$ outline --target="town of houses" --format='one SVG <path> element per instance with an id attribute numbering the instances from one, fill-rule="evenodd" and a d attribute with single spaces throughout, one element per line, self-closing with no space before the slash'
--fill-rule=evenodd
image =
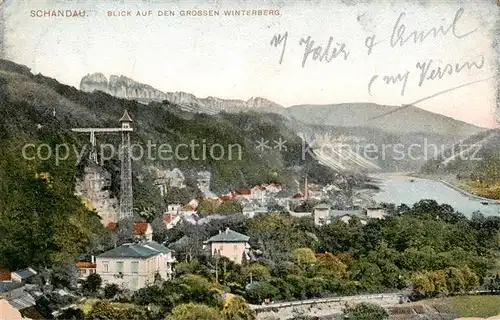
<path id="1" fill-rule="evenodd" d="M 298 189 L 294 192 L 284 191 L 279 183 L 258 185 L 248 189 L 236 189 L 217 196 L 210 196 L 203 199 L 193 199 L 186 204 L 169 203 L 163 215 L 163 222 L 166 229 L 171 229 L 180 223 L 201 224 L 222 216 L 215 214 L 203 217 L 199 213 L 200 201 L 211 201 L 216 206 L 228 201 L 238 201 L 242 207 L 242 214 L 249 219 L 273 211 L 279 208 L 296 217 L 311 217 L 317 226 L 333 223 L 339 220 L 348 223 L 351 218 L 356 217 L 364 224 L 370 219 L 383 219 L 386 214 L 385 209 L 364 198 L 362 194 L 355 194 L 349 199 L 343 199 L 341 189 L 334 184 L 322 186 L 305 182 L 302 192 Z M 165 245 L 153 241 L 153 228 L 149 222 L 140 221 L 134 223 L 133 230 L 135 241 L 131 243 L 126 243 L 109 250 L 75 263 L 79 279 L 84 281 L 90 274 L 99 274 L 104 284 L 115 284 L 124 289 L 134 291 L 153 283 L 157 275 L 166 280 L 171 279 L 175 274 L 175 253 Z M 15 309 L 20 310 L 34 306 L 37 297 L 40 293 L 36 285 L 29 282 L 30 278 L 36 275 L 36 271 L 30 268 L 11 272 L 0 272 L 0 297 L 8 301 Z M 236 263 L 241 263 L 243 259 L 252 259 L 248 236 L 226 228 L 208 239 L 202 245 L 207 255 L 226 258 Z M 308 211 L 300 211 L 301 206 L 307 201 L 318 203 Z M 106 220 L 106 227 L 112 232 L 116 232 L 117 222 Z"/>

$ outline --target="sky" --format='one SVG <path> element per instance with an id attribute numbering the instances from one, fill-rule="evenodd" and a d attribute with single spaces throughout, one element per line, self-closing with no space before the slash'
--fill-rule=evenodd
<path id="1" fill-rule="evenodd" d="M 103 0 L 20 1 L 10 0 L 3 4 L 4 26 L 4 58 L 26 65 L 36 74 L 40 73 L 77 88 L 83 75 L 99 71 L 108 77 L 113 74 L 126 76 L 167 92 L 186 91 L 202 98 L 209 96 L 247 100 L 252 97 L 263 97 L 287 107 L 302 104 L 327 104 L 353 102 L 370 102 L 388 105 L 409 104 L 455 87 L 459 88 L 416 103 L 416 107 L 488 128 L 497 127 L 496 96 L 499 80 L 496 76 L 499 61 L 498 28 L 499 6 L 495 0 L 457 1 L 361 1 L 356 5 L 317 0 L 305 1 L 233 1 Z M 275 15 L 224 16 L 226 10 L 269 10 Z M 422 32 L 441 28 L 446 34 L 431 35 L 420 41 L 406 40 L 413 31 Z M 52 10 L 85 12 L 83 17 L 51 17 Z M 213 10 L 218 16 L 193 16 L 193 10 Z M 273 36 L 287 33 L 286 41 L 272 44 Z M 440 76 L 434 69 L 448 65 L 446 72 Z M 372 40 L 375 44 L 369 53 L 366 44 Z M 159 11 L 173 12 L 174 16 L 160 15 Z M 118 12 L 128 12 L 132 15 L 117 17 Z M 136 16 L 138 11 L 146 16 Z M 327 48 L 331 36 L 331 46 Z"/>

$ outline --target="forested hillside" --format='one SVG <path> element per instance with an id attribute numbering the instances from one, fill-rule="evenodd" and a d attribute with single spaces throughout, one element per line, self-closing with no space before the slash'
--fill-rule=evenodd
<path id="1" fill-rule="evenodd" d="M 421 173 L 439 176 L 448 176 L 456 184 L 479 196 L 495 199 L 500 199 L 500 135 L 498 129 L 492 129 L 471 136 L 464 140 L 445 150 L 436 159 L 430 160 L 421 168 Z"/>
<path id="2" fill-rule="evenodd" d="M 212 190 L 221 191 L 268 182 L 278 182 L 291 185 L 294 179 L 302 179 L 307 171 L 310 181 L 327 181 L 338 174 L 319 164 L 309 153 L 302 157 L 302 140 L 285 126 L 279 116 L 272 118 L 264 114 L 222 114 L 215 116 L 185 113 L 170 103 L 143 104 L 113 97 L 102 92 L 86 93 L 41 75 L 34 75 L 25 67 L 2 59 L 0 68 L 0 265 L 8 269 L 32 266 L 44 266 L 75 259 L 77 255 L 94 250 L 107 234 L 100 224 L 97 214 L 86 209 L 81 200 L 74 196 L 75 181 L 88 161 L 88 135 L 71 132 L 72 127 L 118 127 L 118 120 L 126 108 L 131 114 L 136 131 L 132 135 L 132 142 L 145 148 L 148 143 L 175 146 L 180 144 L 205 143 L 209 149 L 214 143 L 224 146 L 237 145 L 232 158 L 226 156 L 219 160 L 212 157 L 185 157 L 159 161 L 146 155 L 134 162 L 134 180 L 138 204 L 152 202 L 158 194 L 150 192 L 154 187 L 151 180 L 140 179 L 148 174 L 147 167 L 179 168 L 185 172 L 207 170 L 212 174 Z M 113 194 L 119 194 L 119 162 L 117 153 L 114 158 L 104 163 L 104 167 L 111 173 Z M 255 141 L 261 138 L 271 142 L 280 138 L 287 141 L 285 150 L 271 149 L 257 150 Z M 118 147 L 120 135 L 109 135 L 98 139 L 98 143 L 110 143 Z M 70 152 L 61 159 L 55 159 L 56 147 L 66 145 Z"/>

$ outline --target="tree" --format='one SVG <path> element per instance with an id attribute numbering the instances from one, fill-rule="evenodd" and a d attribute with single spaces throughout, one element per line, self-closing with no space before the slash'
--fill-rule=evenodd
<path id="1" fill-rule="evenodd" d="M 217 207 L 217 202 L 210 199 L 203 199 L 199 202 L 198 209 L 198 213 L 200 213 L 202 215 L 207 215 L 216 213 Z"/>
<path id="2" fill-rule="evenodd" d="M 53 266 L 50 275 L 50 281 L 53 286 L 57 288 L 71 288 L 76 286 L 77 280 L 77 270 L 74 263 L 68 262 L 70 263 L 57 264 Z"/>
<path id="3" fill-rule="evenodd" d="M 165 198 L 165 202 L 169 204 L 179 204 L 183 205 L 188 203 L 192 198 L 192 194 L 185 188 L 181 189 L 182 188 L 172 187 L 168 187 L 166 193 Z"/>
<path id="4" fill-rule="evenodd" d="M 87 316 L 89 319 L 96 320 L 110 320 L 119 319 L 120 315 L 120 311 L 112 306 L 110 302 L 106 301 L 97 301 L 92 307 L 91 311 L 89 312 Z"/>
<path id="5" fill-rule="evenodd" d="M 230 294 L 225 298 L 223 303 L 222 312 L 222 317 L 226 320 L 253 320 L 256 316 L 254 311 L 250 309 L 247 303 L 242 297 Z"/>
<path id="6" fill-rule="evenodd" d="M 205 304 L 209 306 L 218 306 L 220 302 L 221 291 L 219 290 L 218 286 L 201 276 L 189 274 L 173 280 L 168 283 L 173 293 L 179 293 L 180 300 L 176 303 L 184 303 L 193 302 Z"/>
<path id="7" fill-rule="evenodd" d="M 75 260 L 77 256 L 86 250 L 91 243 L 92 236 L 101 234 L 104 228 L 100 222 L 97 214 L 84 206 L 80 198 L 74 195 L 76 170 L 74 165 L 76 158 L 73 154 L 66 160 L 56 164 L 55 157 L 42 161 L 38 159 L 29 160 L 22 157 L 18 147 L 31 143 L 35 145 L 46 144 L 53 149 L 58 145 L 68 143 L 77 147 L 77 143 L 63 133 L 52 133 L 39 131 L 39 139 L 26 139 L 24 134 L 19 138 L 5 140 L 3 135 L 0 139 L 0 215 L 0 260 L 3 268 L 15 270 L 29 266 L 34 267 L 47 267 Z"/>
<path id="8" fill-rule="evenodd" d="M 242 213 L 243 208 L 240 202 L 235 199 L 230 199 L 226 201 L 225 201 L 218 206 L 216 207 L 215 212 L 221 214 L 227 214 Z"/>
<path id="9" fill-rule="evenodd" d="M 155 183 L 155 174 L 151 172 L 145 172 L 141 174 L 142 179 L 134 179 L 134 206 L 139 210 L 137 210 L 140 215 L 145 217 L 149 223 L 151 220 L 151 215 L 150 211 L 159 211 L 164 203 L 160 191 L 157 187 Z"/>
<path id="10" fill-rule="evenodd" d="M 177 306 L 172 310 L 171 314 L 167 314 L 165 320 L 220 320 L 221 316 L 220 312 L 216 309 L 203 304 L 189 303 L 183 304 Z"/>
<path id="11" fill-rule="evenodd" d="M 294 250 L 293 250 L 292 254 L 295 261 L 298 265 L 302 266 L 306 266 L 311 265 L 317 261 L 314 251 L 309 248 L 298 248 Z"/>
<path id="12" fill-rule="evenodd" d="M 279 261 L 283 260 L 289 256 L 292 250 L 299 248 L 315 248 L 318 242 L 318 238 L 308 230 L 301 219 L 282 213 L 271 213 L 248 220 L 246 234 L 252 239 L 256 239 L 257 243 L 256 247 L 263 251 L 263 257 L 275 261 Z"/>
<path id="13" fill-rule="evenodd" d="M 121 307 L 119 308 L 114 306 L 109 302 L 100 300 L 95 303 L 87 316 L 88 319 L 97 320 L 114 320 L 118 319 L 131 320 L 142 320 L 147 317 L 145 312 L 134 307 L 128 308 Z"/>
<path id="14" fill-rule="evenodd" d="M 371 320 L 375 319 L 380 320 L 385 320 L 389 319 L 389 315 L 387 311 L 382 307 L 378 305 L 370 303 L 360 303 L 354 306 L 348 307 L 344 310 L 344 318 L 350 320 Z"/>
<path id="15" fill-rule="evenodd" d="M 107 284 L 104 288 L 104 297 L 107 299 L 111 299 L 120 294 L 122 290 L 121 289 L 117 284 L 113 283 L 111 284 Z"/>
<path id="16" fill-rule="evenodd" d="M 447 282 L 448 291 L 451 293 L 461 293 L 465 292 L 466 284 L 466 282 L 462 273 L 459 268 L 450 267 L 445 270 L 445 271 Z"/>
<path id="17" fill-rule="evenodd" d="M 500 292 L 500 274 L 498 274 L 491 276 L 487 281 L 487 287 L 492 293 L 495 292 Z"/>
<path id="18" fill-rule="evenodd" d="M 102 279 L 99 274 L 95 273 L 89 275 L 83 284 L 83 289 L 90 294 L 94 294 L 97 293 L 102 284 Z"/>
<path id="19" fill-rule="evenodd" d="M 416 272 L 411 275 L 410 280 L 412 284 L 413 288 L 413 294 L 417 296 L 428 296 L 433 294 L 435 290 L 433 279 L 427 273 L 423 272 Z"/>
<path id="20" fill-rule="evenodd" d="M 277 288 L 267 282 L 254 282 L 249 285 L 246 291 L 246 296 L 247 300 L 254 304 L 258 304 L 262 303 L 266 299 L 272 299 L 278 296 L 279 292 Z"/>
<path id="21" fill-rule="evenodd" d="M 266 281 L 270 280 L 271 276 L 269 269 L 265 266 L 257 263 L 252 263 L 242 268 L 242 272 L 246 281 Z"/>
<path id="22" fill-rule="evenodd" d="M 477 275 L 468 267 L 462 267 L 460 270 L 463 276 L 464 280 L 464 291 L 466 292 L 470 292 L 476 289 L 479 285 L 479 279 Z"/>
<path id="23" fill-rule="evenodd" d="M 384 280 L 383 274 L 378 266 L 363 259 L 360 259 L 352 264 L 350 271 L 350 276 L 351 280 L 358 281 L 360 286 L 364 291 L 373 292 L 377 291 L 383 287 L 382 283 Z"/>
<path id="24" fill-rule="evenodd" d="M 161 243 L 165 241 L 166 237 L 167 231 L 164 219 L 163 214 L 159 214 L 158 216 L 154 218 L 151 222 L 151 226 L 153 230 L 153 239 L 158 242 Z"/>
<path id="25" fill-rule="evenodd" d="M 439 271 L 435 271 L 433 275 L 433 279 L 434 291 L 436 295 L 446 295 L 449 293 L 448 290 L 446 280 L 446 276 L 443 271 L 437 270 Z"/>

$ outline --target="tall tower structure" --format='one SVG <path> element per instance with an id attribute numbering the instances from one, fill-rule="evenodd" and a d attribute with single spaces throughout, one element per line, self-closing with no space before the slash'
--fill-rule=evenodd
<path id="1" fill-rule="evenodd" d="M 121 127 L 109 128 L 73 128 L 71 131 L 90 134 L 90 144 L 91 142 L 90 159 L 91 163 L 99 165 L 96 147 L 96 134 L 101 134 L 122 133 L 122 142 L 120 147 L 121 175 L 120 206 L 118 216 L 118 220 L 133 216 L 133 200 L 132 177 L 131 157 L 130 134 L 133 130 L 131 123 L 133 122 L 126 109 L 123 115 L 119 120 Z"/>
<path id="2" fill-rule="evenodd" d="M 131 158 L 130 137 L 130 132 L 134 131 L 131 126 L 132 120 L 126 109 L 119 122 L 121 123 L 122 141 L 120 148 L 121 152 L 121 168 L 120 201 L 120 207 L 119 220 L 133 216 L 133 201 L 132 178 Z"/>

